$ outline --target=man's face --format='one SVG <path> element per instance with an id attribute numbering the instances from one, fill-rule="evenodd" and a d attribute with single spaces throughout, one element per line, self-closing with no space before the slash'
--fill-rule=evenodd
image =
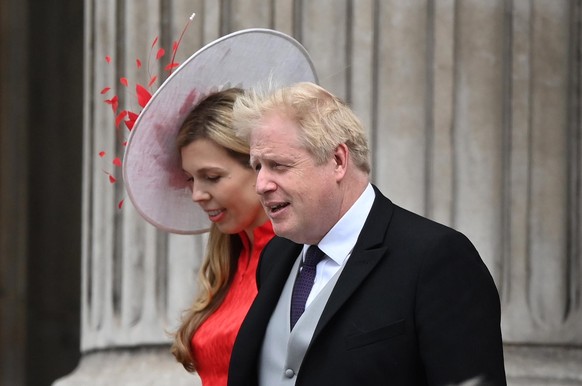
<path id="1" fill-rule="evenodd" d="M 250 140 L 251 156 L 251 164 L 257 174 L 256 189 L 261 198 L 261 202 L 272 222 L 276 234 L 298 243 L 317 244 L 340 218 L 341 197 L 338 187 L 338 177 L 336 171 L 336 163 L 333 158 L 322 164 L 317 164 L 313 156 L 304 148 L 299 139 L 300 127 L 282 114 L 272 113 L 262 118 L 259 126 L 253 130 Z"/>

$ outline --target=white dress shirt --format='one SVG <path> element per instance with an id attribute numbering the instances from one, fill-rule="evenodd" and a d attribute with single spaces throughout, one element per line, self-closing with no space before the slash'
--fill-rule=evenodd
<path id="1" fill-rule="evenodd" d="M 324 252 L 326 256 L 316 267 L 316 273 L 314 284 L 306 302 L 306 308 L 332 277 L 347 261 L 359 236 L 370 211 L 375 198 L 375 193 L 372 186 L 369 182 L 368 185 L 361 195 L 352 206 L 332 228 L 319 243 L 318 247 Z M 303 262 L 309 245 L 304 245 L 302 253 Z"/>

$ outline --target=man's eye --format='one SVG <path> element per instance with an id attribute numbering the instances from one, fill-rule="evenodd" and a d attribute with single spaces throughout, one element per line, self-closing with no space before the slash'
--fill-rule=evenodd
<path id="1" fill-rule="evenodd" d="M 252 166 L 254 171 L 257 172 L 259 172 L 261 169 L 261 165 L 258 163 Z"/>

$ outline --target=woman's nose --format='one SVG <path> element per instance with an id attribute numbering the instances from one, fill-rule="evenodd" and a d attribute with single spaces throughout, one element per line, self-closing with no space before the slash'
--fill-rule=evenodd
<path id="1" fill-rule="evenodd" d="M 198 203 L 209 199 L 210 198 L 210 194 L 205 190 L 200 188 L 198 184 L 194 183 L 192 185 L 192 200 L 196 203 Z"/>

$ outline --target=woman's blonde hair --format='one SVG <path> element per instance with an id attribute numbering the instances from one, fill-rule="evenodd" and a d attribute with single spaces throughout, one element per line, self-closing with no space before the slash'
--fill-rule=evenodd
<path id="1" fill-rule="evenodd" d="M 234 125 L 238 136 L 248 141 L 251 131 L 258 126 L 265 115 L 276 112 L 283 115 L 298 124 L 300 128 L 300 139 L 308 152 L 312 154 L 319 163 L 323 163 L 329 160 L 337 146 L 341 144 L 346 144 L 356 167 L 369 175 L 371 168 L 367 139 L 363 126 L 358 118 L 346 103 L 323 88 L 313 83 L 307 82 L 302 82 L 286 87 L 276 89 L 272 92 L 262 89 L 257 89 L 247 93 L 235 102 L 233 116 Z"/>
<path id="2" fill-rule="evenodd" d="M 193 336 L 202 323 L 218 308 L 224 299 L 230 285 L 242 247 L 242 243 L 238 235 L 223 234 L 213 223 L 210 230 L 206 252 L 199 273 L 199 281 L 200 289 L 191 307 L 183 315 L 181 325 L 175 333 L 171 352 L 189 373 L 196 371 L 196 365 L 193 354 L 191 341 Z M 239 88 L 230 88 L 209 95 L 196 106 L 186 118 L 179 131 L 176 142 L 178 150 L 199 139 L 209 139 L 226 149 L 229 155 L 246 167 L 249 167 L 249 148 L 248 143 L 235 135 L 232 124 L 232 110 L 235 100 L 244 92 Z"/>

